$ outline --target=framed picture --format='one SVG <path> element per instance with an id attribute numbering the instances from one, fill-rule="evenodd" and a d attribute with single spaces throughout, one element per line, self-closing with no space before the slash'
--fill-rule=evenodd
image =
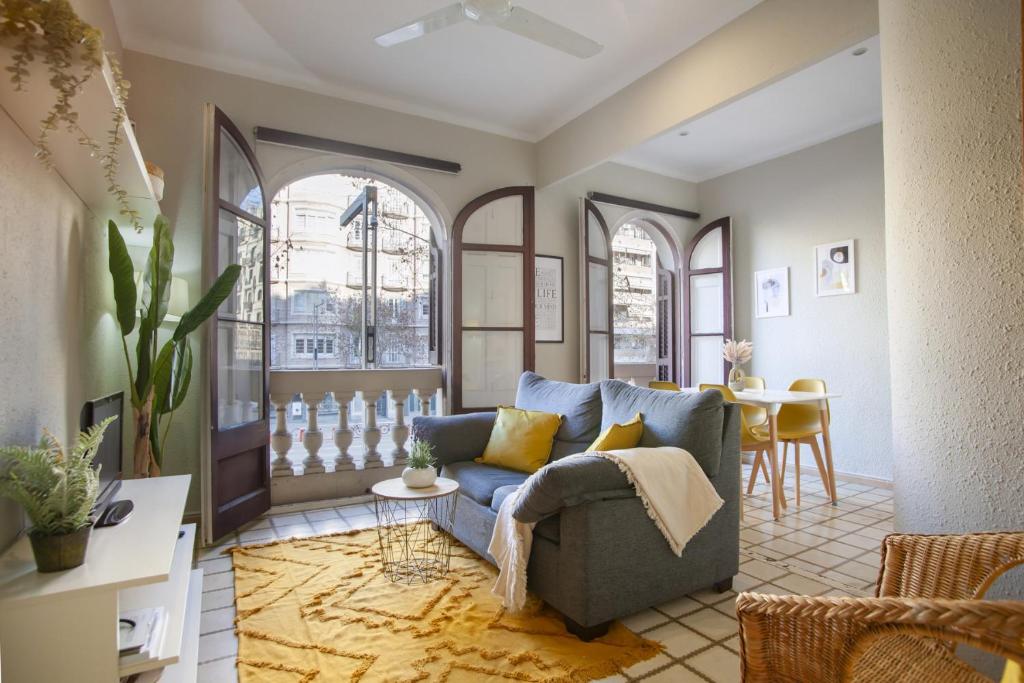
<path id="1" fill-rule="evenodd" d="M 754 275 L 756 309 L 755 314 L 757 318 L 764 318 L 788 316 L 790 312 L 789 293 L 789 267 L 781 267 L 757 271 Z"/>
<path id="2" fill-rule="evenodd" d="M 562 343 L 564 339 L 564 278 L 563 257 L 535 255 L 535 341 L 539 343 Z"/>
<path id="3" fill-rule="evenodd" d="M 854 239 L 822 245 L 814 247 L 815 285 L 815 293 L 818 297 L 851 294 L 856 293 L 855 264 L 855 250 Z"/>

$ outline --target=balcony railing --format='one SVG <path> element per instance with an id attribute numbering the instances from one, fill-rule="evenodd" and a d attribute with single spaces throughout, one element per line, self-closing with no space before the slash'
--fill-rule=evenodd
<path id="1" fill-rule="evenodd" d="M 328 465 L 320 454 L 325 445 L 325 437 L 319 422 L 320 412 L 337 412 L 337 423 L 327 450 L 333 452 L 333 471 L 368 470 L 385 467 L 384 456 L 393 466 L 404 466 L 408 453 L 406 445 L 410 432 L 406 419 L 406 403 L 418 404 L 420 414 L 429 415 L 433 399 L 438 414 L 442 412 L 439 391 L 444 386 L 441 367 L 424 368 L 355 370 L 271 370 L 270 392 L 276 418 L 271 435 L 271 448 L 276 456 L 272 462 L 272 476 L 277 477 L 328 472 Z M 291 453 L 298 439 L 304 452 L 300 469 L 293 460 Z M 382 424 L 378 414 L 383 407 L 394 415 Z M 290 413 L 295 410 L 305 420 L 297 426 Z M 380 446 L 385 433 L 391 437 L 391 446 Z M 350 418 L 355 415 L 362 417 L 356 425 Z"/>

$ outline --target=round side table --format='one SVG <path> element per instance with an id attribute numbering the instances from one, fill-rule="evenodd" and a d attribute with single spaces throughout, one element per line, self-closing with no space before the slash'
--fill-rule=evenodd
<path id="1" fill-rule="evenodd" d="M 443 577 L 448 572 L 451 553 L 451 536 L 457 500 L 458 482 L 445 478 L 438 478 L 432 486 L 423 488 L 408 488 L 400 477 L 379 482 L 371 488 L 374 497 L 380 553 L 384 573 L 391 581 L 409 584 L 429 582 Z"/>

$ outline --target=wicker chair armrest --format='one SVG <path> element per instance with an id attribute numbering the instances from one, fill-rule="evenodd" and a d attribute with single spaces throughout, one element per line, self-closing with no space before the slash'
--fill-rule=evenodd
<path id="1" fill-rule="evenodd" d="M 743 680 L 773 683 L 808 681 L 825 683 L 847 681 L 857 659 L 879 638 L 899 634 L 963 643 L 1024 663 L 1024 601 L 939 600 L 892 598 L 846 598 L 767 595 L 741 592 L 736 603 L 740 632 Z"/>
<path id="2" fill-rule="evenodd" d="M 1024 532 L 996 532 L 955 535 L 927 535 L 893 534 L 886 537 L 882 545 L 881 569 L 876 592 L 877 597 L 915 597 L 945 599 L 981 599 L 996 578 L 1011 567 L 1024 563 Z"/>

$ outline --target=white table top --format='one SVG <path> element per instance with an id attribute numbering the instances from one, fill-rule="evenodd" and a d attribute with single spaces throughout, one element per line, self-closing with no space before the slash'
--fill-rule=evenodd
<path id="1" fill-rule="evenodd" d="M 384 498 L 403 500 L 413 500 L 434 498 L 452 494 L 458 490 L 459 486 L 458 482 L 446 478 L 438 477 L 432 486 L 421 488 L 408 488 L 400 477 L 377 482 L 371 490 L 374 495 Z"/>
<path id="2" fill-rule="evenodd" d="M 792 403 L 806 403 L 842 397 L 837 393 L 825 393 L 781 390 L 747 390 L 738 392 L 733 392 L 737 401 L 741 403 L 765 405 Z"/>

